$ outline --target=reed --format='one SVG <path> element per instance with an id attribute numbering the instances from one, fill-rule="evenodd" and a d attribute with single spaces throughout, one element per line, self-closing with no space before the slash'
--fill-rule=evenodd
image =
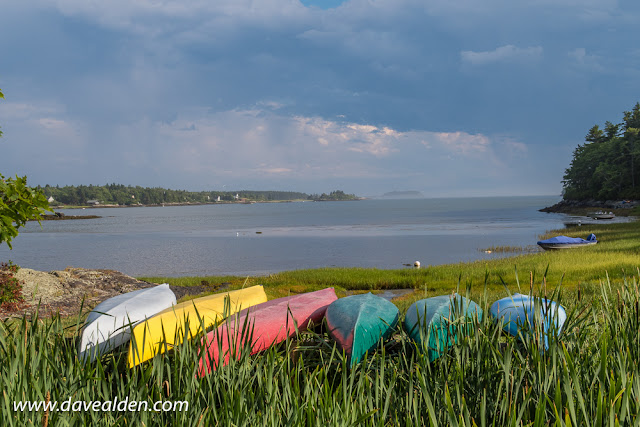
<path id="1" fill-rule="evenodd" d="M 483 248 L 479 249 L 480 252 L 489 253 L 498 253 L 502 254 L 511 253 L 530 253 L 539 252 L 540 248 L 537 246 L 529 245 L 525 247 L 519 246 L 499 245 L 497 246 L 491 246 L 487 248 Z"/>
<path id="2" fill-rule="evenodd" d="M 94 364 L 79 361 L 76 349 L 81 318 L 70 324 L 59 317 L 44 320 L 34 316 L 0 323 L 0 382 L 3 425 L 74 425 L 355 425 L 376 426 L 399 425 L 452 425 L 456 426 L 509 425 L 637 425 L 640 413 L 640 293 L 637 273 L 618 281 L 606 280 L 599 284 L 598 293 L 586 299 L 582 293 L 569 301 L 562 287 L 551 290 L 544 275 L 503 286 L 503 294 L 521 291 L 549 297 L 568 307 L 568 318 L 560 334 L 550 334 L 547 350 L 541 346 L 541 330 L 524 331 L 518 339 L 507 335 L 488 315 L 458 328 L 459 340 L 444 356 L 431 363 L 401 331 L 353 369 L 329 339 L 322 326 L 252 357 L 246 347 L 238 359 L 202 378 L 197 377 L 200 335 L 130 370 L 127 366 L 127 354 L 123 349 L 100 357 Z M 14 400 L 53 401 L 123 401 L 188 401 L 188 410 L 165 412 L 74 411 L 70 412 L 14 412 Z M 487 273 L 482 292 L 476 300 L 488 314 L 490 294 Z M 471 297 L 471 286 L 451 284 L 450 289 Z"/>
<path id="3" fill-rule="evenodd" d="M 78 360 L 77 347 L 83 316 L 74 319 L 27 317 L 0 321 L 0 414 L 3 426 L 37 425 L 359 425 L 372 426 L 407 425 L 499 426 L 640 425 L 640 294 L 637 255 L 640 250 L 640 231 L 636 224 L 594 225 L 560 233 L 578 235 L 596 233 L 600 243 L 594 247 L 569 251 L 547 252 L 487 261 L 404 270 L 351 269 L 321 269 L 286 272 L 266 277 L 157 278 L 153 280 L 183 285 L 228 283 L 229 290 L 262 283 L 270 298 L 334 286 L 340 292 L 353 289 L 413 288 L 413 294 L 394 300 L 403 314 L 414 300 L 457 291 L 478 303 L 487 315 L 492 301 L 516 292 L 551 298 L 567 307 L 568 317 L 561 333 L 549 336 L 547 349 L 542 345 L 543 335 L 539 328 L 522 332 L 518 338 L 508 336 L 488 315 L 463 326 L 454 317 L 451 324 L 460 337 L 448 352 L 431 364 L 401 330 L 352 369 L 321 326 L 252 357 L 247 346 L 239 352 L 239 358 L 201 378 L 197 376 L 199 352 L 203 332 L 144 364 L 128 369 L 126 348 L 102 356 L 93 364 Z M 187 401 L 189 409 L 168 412 L 126 411 L 15 412 L 13 404 L 18 401 L 48 401 L 61 403 L 67 401 Z"/>

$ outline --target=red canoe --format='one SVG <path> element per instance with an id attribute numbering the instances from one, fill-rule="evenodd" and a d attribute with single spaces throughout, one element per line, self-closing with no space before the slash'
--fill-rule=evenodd
<path id="1" fill-rule="evenodd" d="M 199 375 L 203 376 L 215 369 L 220 362 L 223 366 L 228 364 L 232 352 L 239 358 L 242 349 L 248 340 L 246 330 L 252 331 L 251 355 L 257 353 L 294 335 L 297 330 L 301 331 L 306 329 L 309 323 L 319 324 L 324 316 L 328 305 L 337 299 L 333 288 L 327 288 L 322 290 L 277 299 L 263 303 L 241 311 L 237 316 L 232 316 L 220 326 L 207 334 L 206 339 L 208 347 L 199 360 Z M 243 340 L 243 328 L 246 332 Z"/>

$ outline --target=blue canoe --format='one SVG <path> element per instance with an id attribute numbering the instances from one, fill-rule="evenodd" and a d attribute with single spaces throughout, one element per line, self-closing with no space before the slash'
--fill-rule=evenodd
<path id="1" fill-rule="evenodd" d="M 483 311 L 476 303 L 456 293 L 452 295 L 446 295 L 423 299 L 416 302 L 409 307 L 404 320 L 404 326 L 410 338 L 416 342 L 418 349 L 427 351 L 429 362 L 437 359 L 459 340 L 459 335 L 468 332 L 474 323 L 482 319 Z"/>
<path id="2" fill-rule="evenodd" d="M 345 353 L 349 357 L 350 365 L 354 366 L 362 360 L 366 353 L 375 349 L 379 342 L 389 337 L 397 325 L 399 317 L 399 310 L 394 304 L 387 300 L 371 293 L 345 297 L 332 302 L 328 307 L 325 315 L 329 333 L 332 338 Z"/>
<path id="3" fill-rule="evenodd" d="M 576 238 L 564 236 L 559 236 L 544 240 L 538 241 L 537 244 L 545 250 L 566 249 L 581 247 L 597 244 L 596 236 L 593 233 L 588 236 L 586 240 L 581 238 Z"/>
<path id="4" fill-rule="evenodd" d="M 531 333 L 535 331 L 536 326 L 541 326 L 544 337 L 544 347 L 548 350 L 548 336 L 559 336 L 567 317 L 566 310 L 561 305 L 553 301 L 543 298 L 537 298 L 521 294 L 514 294 L 513 296 L 504 298 L 495 302 L 490 309 L 490 313 L 492 317 L 502 322 L 502 326 L 505 331 L 518 338 L 519 332 L 526 333 Z"/>

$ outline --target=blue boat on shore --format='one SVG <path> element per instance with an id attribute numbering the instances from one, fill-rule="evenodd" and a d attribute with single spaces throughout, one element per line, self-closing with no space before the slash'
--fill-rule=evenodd
<path id="1" fill-rule="evenodd" d="M 581 238 L 576 238 L 564 236 L 559 236 L 544 240 L 538 241 L 537 244 L 545 250 L 568 249 L 588 246 L 597 244 L 596 236 L 593 233 L 588 236 L 586 240 Z"/>

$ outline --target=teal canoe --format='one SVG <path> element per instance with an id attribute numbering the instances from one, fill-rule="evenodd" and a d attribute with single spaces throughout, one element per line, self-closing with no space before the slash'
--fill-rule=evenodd
<path id="1" fill-rule="evenodd" d="M 414 340 L 417 345 L 418 349 L 426 351 L 430 362 L 437 359 L 449 349 L 454 343 L 458 342 L 458 335 L 468 329 L 475 319 L 480 320 L 483 313 L 482 309 L 474 302 L 456 293 L 452 295 L 446 295 L 423 299 L 416 302 L 409 307 L 404 320 L 404 326 L 410 338 Z"/>
<path id="2" fill-rule="evenodd" d="M 358 364 L 364 357 L 367 352 L 376 348 L 381 339 L 385 339 L 390 336 L 397 325 L 399 317 L 399 310 L 394 304 L 387 300 L 371 293 L 355 295 L 339 299 L 330 304 L 325 315 L 330 336 L 348 356 L 351 366 Z"/>

